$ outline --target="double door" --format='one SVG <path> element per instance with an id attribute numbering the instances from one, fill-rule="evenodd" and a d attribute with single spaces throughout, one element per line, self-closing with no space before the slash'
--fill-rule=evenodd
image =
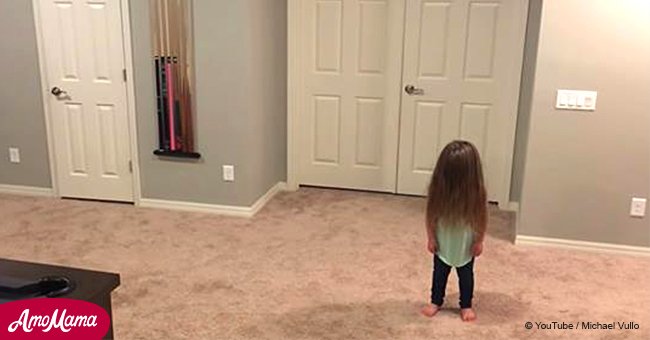
<path id="1" fill-rule="evenodd" d="M 307 0 L 303 6 L 301 35 L 302 59 L 303 104 L 297 118 L 298 164 L 298 184 L 424 195 L 438 155 L 446 143 L 456 139 L 470 140 L 481 152 L 490 200 L 503 201 L 508 197 L 526 16 L 527 2 L 518 0 L 452 0 L 444 1 L 410 0 Z"/>

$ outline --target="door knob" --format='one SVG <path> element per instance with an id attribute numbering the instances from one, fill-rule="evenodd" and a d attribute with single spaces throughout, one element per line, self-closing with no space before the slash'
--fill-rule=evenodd
<path id="1" fill-rule="evenodd" d="M 404 89 L 407 94 L 412 95 L 422 95 L 424 94 L 424 90 L 420 88 L 418 88 L 413 85 L 406 85 Z"/>
<path id="2" fill-rule="evenodd" d="M 55 96 L 58 97 L 61 95 L 66 93 L 67 92 L 62 90 L 58 87 L 53 87 L 50 92 Z"/>

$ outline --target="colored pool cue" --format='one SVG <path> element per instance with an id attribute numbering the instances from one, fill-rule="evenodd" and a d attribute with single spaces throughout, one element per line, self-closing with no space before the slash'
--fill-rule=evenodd
<path id="1" fill-rule="evenodd" d="M 172 72 L 172 66 L 171 59 L 170 57 L 165 65 L 166 77 L 167 77 L 168 113 L 169 132 L 170 140 L 170 150 L 175 151 L 176 149 L 176 138 L 174 112 L 174 106 L 175 108 L 174 99 L 174 84 Z"/>
<path id="2" fill-rule="evenodd" d="M 163 114 L 164 129 L 163 132 L 164 150 L 169 150 L 170 148 L 169 122 L 168 117 L 168 90 L 167 92 L 168 84 L 168 80 L 166 76 L 165 67 L 167 57 L 161 57 L 160 62 L 160 67 L 158 71 L 160 75 L 161 79 L 161 92 L 162 96 L 160 101 Z"/>
<path id="3" fill-rule="evenodd" d="M 191 1 L 182 1 L 181 12 L 181 17 L 183 24 L 181 27 L 183 40 L 181 42 L 180 56 L 182 71 L 182 83 L 184 96 L 183 97 L 183 103 L 185 123 L 184 128 L 185 146 L 188 151 L 193 152 L 194 150 L 194 123 L 192 119 L 192 87 L 190 79 L 192 69 L 188 63 L 192 63 L 192 51 L 193 47 L 191 37 L 192 34 L 190 26 L 192 21 L 191 14 L 190 16 L 192 3 Z"/>
<path id="4" fill-rule="evenodd" d="M 156 103 L 157 111 L 158 131 L 159 149 L 165 149 L 165 140 L 164 136 L 166 127 L 164 114 L 162 102 L 162 91 L 160 69 L 160 57 L 156 56 L 154 59 L 156 84 Z"/>
<path id="5" fill-rule="evenodd" d="M 174 85 L 175 90 L 174 107 L 175 108 L 174 115 L 174 121 L 176 140 L 176 146 L 178 150 L 185 151 L 184 146 L 182 132 L 181 112 L 180 107 L 180 88 L 179 83 L 178 62 L 178 58 L 175 56 L 172 64 L 174 79 L 175 80 Z"/>

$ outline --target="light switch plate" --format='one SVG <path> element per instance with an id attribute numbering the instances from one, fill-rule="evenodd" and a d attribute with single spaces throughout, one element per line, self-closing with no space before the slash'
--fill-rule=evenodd
<path id="1" fill-rule="evenodd" d="M 597 91 L 568 90 L 558 90 L 557 92 L 556 103 L 555 107 L 558 109 L 569 110 L 594 111 L 596 108 Z"/>
<path id="2" fill-rule="evenodd" d="M 9 154 L 10 162 L 13 163 L 20 163 L 20 156 L 19 149 L 17 148 L 9 148 Z"/>
<path id="3" fill-rule="evenodd" d="M 634 217 L 643 217 L 645 216 L 646 204 L 646 199 L 644 198 L 632 198 L 632 201 L 630 211 L 630 215 Z"/>

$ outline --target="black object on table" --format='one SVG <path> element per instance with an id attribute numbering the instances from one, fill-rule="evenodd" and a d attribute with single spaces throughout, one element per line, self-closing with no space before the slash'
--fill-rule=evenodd
<path id="1" fill-rule="evenodd" d="M 111 292 L 120 285 L 120 278 L 118 274 L 67 267 L 33 263 L 6 259 L 0 259 L 0 304 L 12 301 L 36 297 L 60 297 L 87 301 L 95 304 L 105 309 L 109 316 L 111 321 L 110 327 L 104 339 L 113 339 L 113 326 L 111 302 Z"/>

